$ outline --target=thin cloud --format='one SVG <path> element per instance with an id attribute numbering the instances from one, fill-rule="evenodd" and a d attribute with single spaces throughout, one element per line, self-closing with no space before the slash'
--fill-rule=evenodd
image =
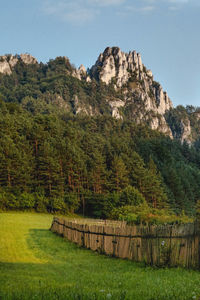
<path id="1" fill-rule="evenodd" d="M 195 1 L 193 0 L 143 0 L 144 2 L 154 4 L 170 3 L 175 4 L 183 4 Z"/>
<path id="2" fill-rule="evenodd" d="M 167 2 L 169 6 L 168 5 L 168 10 L 172 11 L 176 11 L 180 10 L 186 5 L 190 4 L 192 2 L 188 0 L 167 0 Z"/>
<path id="3" fill-rule="evenodd" d="M 57 2 L 56 2 L 52 0 L 46 0 L 43 8 L 43 12 L 47 15 L 50 15 L 56 17 L 61 20 L 70 23 L 74 25 L 81 25 L 90 21 L 94 20 L 97 15 L 101 14 L 102 10 L 106 7 L 113 6 L 119 6 L 126 2 L 128 0 L 79 0 L 75 1 L 71 0 L 61 0 Z"/>
<path id="4" fill-rule="evenodd" d="M 148 13 L 152 12 L 157 8 L 153 5 L 148 5 L 140 6 L 126 5 L 122 11 L 118 12 L 118 15 L 122 16 L 126 16 L 134 13 Z"/>
<path id="5" fill-rule="evenodd" d="M 189 3 L 189 0 L 168 0 L 169 3 L 178 4 L 184 4 Z"/>
<path id="6" fill-rule="evenodd" d="M 177 11 L 179 8 L 176 6 L 170 6 L 167 8 L 171 11 Z"/>
<path id="7" fill-rule="evenodd" d="M 87 22 L 92 21 L 94 18 L 98 13 L 98 11 L 93 10 L 85 8 L 80 7 L 73 10 L 67 12 L 63 12 L 62 11 L 61 16 L 63 20 L 63 21 L 67 21 L 73 24 L 74 25 L 80 25 Z"/>
<path id="8" fill-rule="evenodd" d="M 166 7 L 170 10 L 173 11 L 182 9 L 185 5 L 200 6 L 199 4 L 199 0 L 143 0 L 144 3 L 151 5 L 153 5 L 161 9 L 164 7 Z"/>
<path id="9" fill-rule="evenodd" d="M 50 15 L 55 17 L 61 20 L 61 21 L 68 22 L 74 25 L 80 25 L 87 22 L 91 21 L 98 15 L 99 11 L 93 7 L 87 6 L 88 5 L 83 5 L 85 1 L 78 1 L 74 2 L 66 0 L 64 0 L 57 2 L 56 3 L 50 0 L 48 0 L 47 2 L 46 0 L 44 7 L 43 6 L 43 11 L 46 15 Z"/>
<path id="10" fill-rule="evenodd" d="M 88 3 L 92 5 L 96 5 L 104 7 L 107 6 L 115 6 L 120 5 L 126 2 L 126 0 L 88 0 Z"/>
<path id="11" fill-rule="evenodd" d="M 155 6 L 145 6 L 138 9 L 138 10 L 142 12 L 149 12 L 155 10 Z"/>

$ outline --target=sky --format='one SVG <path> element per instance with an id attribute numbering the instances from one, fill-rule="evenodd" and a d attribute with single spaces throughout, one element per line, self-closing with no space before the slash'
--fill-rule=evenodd
<path id="1" fill-rule="evenodd" d="M 181 105 L 189 105 L 200 106 L 200 0 L 28 0 L 0 0 L 1 7 L 0 12 L 0 34 L 1 38 L 0 55 L 11 54 L 31 53 L 39 61 L 45 62 L 57 56 L 67 56 L 76 67 L 83 63 L 86 67 L 91 67 L 107 46 L 119 46 L 123 52 L 127 52 L 135 50 L 141 54 L 144 65 L 153 72 L 155 80 L 160 82 L 173 102 L 174 106 Z"/>

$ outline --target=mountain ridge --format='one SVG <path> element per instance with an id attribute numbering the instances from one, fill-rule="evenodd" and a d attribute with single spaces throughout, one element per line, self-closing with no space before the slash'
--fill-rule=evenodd
<path id="1" fill-rule="evenodd" d="M 171 138 L 177 138 L 182 142 L 187 141 L 190 145 L 198 136 L 198 129 L 193 130 L 191 119 L 191 114 L 185 113 L 184 118 L 180 117 L 180 110 L 175 116 L 172 102 L 167 93 L 163 89 L 160 83 L 155 81 L 151 70 L 149 70 L 143 65 L 141 55 L 135 51 L 127 53 L 121 51 L 119 47 L 107 47 L 99 56 L 95 64 L 88 70 L 82 65 L 78 68 L 73 67 L 67 57 L 58 57 L 54 60 L 50 60 L 47 64 L 39 63 L 31 54 L 9 55 L 0 56 L 0 74 L 11 76 L 16 70 L 18 65 L 22 64 L 22 68 L 30 68 L 35 65 L 38 69 L 40 68 L 48 73 L 62 74 L 64 76 L 71 76 L 79 80 L 84 85 L 83 90 L 71 93 L 70 89 L 74 90 L 75 82 L 69 86 L 66 85 L 70 96 L 65 96 L 66 92 L 51 92 L 50 100 L 67 111 L 71 111 L 75 114 L 86 114 L 92 116 L 107 113 L 118 119 L 128 119 L 139 124 L 144 123 L 148 125 L 151 129 L 160 131 Z M 106 90 L 94 96 L 100 98 L 95 103 L 92 94 L 94 88 L 97 94 L 99 89 Z M 198 113 L 193 113 L 192 118 L 196 118 L 195 122 L 199 124 Z M 102 110 L 102 102 L 104 107 Z M 174 122 L 177 123 L 175 127 Z M 46 96 L 43 91 L 41 92 Z"/>

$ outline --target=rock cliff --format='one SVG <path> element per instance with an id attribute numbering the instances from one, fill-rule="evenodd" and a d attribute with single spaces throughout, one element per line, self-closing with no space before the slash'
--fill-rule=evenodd
<path id="1" fill-rule="evenodd" d="M 141 55 L 135 51 L 127 53 L 122 52 L 119 47 L 107 47 L 104 52 L 100 54 L 95 64 L 90 71 L 90 77 L 103 82 L 107 85 L 112 84 L 116 90 L 122 89 L 124 97 L 118 100 L 109 102 L 112 109 L 112 116 L 118 118 L 124 118 L 119 108 L 123 107 L 125 111 L 128 106 L 130 111 L 132 105 L 132 117 L 138 122 L 148 121 L 149 124 L 152 129 L 157 129 L 171 136 L 172 138 L 172 133 L 164 118 L 164 113 L 173 107 L 172 103 L 167 94 L 159 83 L 155 82 L 153 78 L 152 71 L 146 69 L 142 62 Z M 139 110 L 143 109 L 142 114 Z"/>
<path id="2" fill-rule="evenodd" d="M 29 54 L 20 54 L 22 55 L 18 55 L 12 56 L 14 55 L 8 55 L 0 56 L 0 73 L 7 74 L 5 75 L 10 75 L 12 72 L 12 70 L 19 61 L 21 61 L 25 63 L 26 64 L 33 64 L 37 63 L 37 61 L 34 57 Z"/>

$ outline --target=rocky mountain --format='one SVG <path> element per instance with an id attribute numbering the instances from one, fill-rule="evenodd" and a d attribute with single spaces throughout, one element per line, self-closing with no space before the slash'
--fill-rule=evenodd
<path id="1" fill-rule="evenodd" d="M 45 101 L 59 106 L 62 110 L 71 112 L 75 114 L 84 114 L 92 116 L 103 114 L 111 115 L 115 118 L 124 120 L 127 119 L 136 122 L 137 124 L 144 123 L 149 125 L 151 129 L 159 131 L 173 138 L 191 143 L 199 137 L 200 119 L 200 112 L 195 109 L 191 110 L 182 107 L 174 108 L 172 102 L 160 84 L 154 80 L 152 72 L 143 65 L 141 55 L 135 51 L 126 54 L 117 47 L 107 47 L 104 52 L 100 54 L 95 64 L 88 70 L 82 65 L 77 69 L 71 65 L 67 57 L 58 57 L 54 60 L 50 60 L 47 64 L 38 63 L 36 59 L 29 54 L 14 55 L 5 55 L 0 57 L 0 67 L 1 79 L 5 76 L 15 77 L 15 92 L 23 82 L 23 87 L 30 84 L 27 80 L 28 73 L 33 72 L 32 77 L 29 81 L 34 80 L 35 89 L 38 89 L 38 93 L 29 91 L 19 96 L 18 101 L 24 105 L 30 105 L 30 101 L 34 101 L 35 98 L 41 98 Z M 1 95 L 5 90 L 5 85 L 0 91 Z M 27 95 L 32 96 L 32 100 L 27 100 Z M 12 96 L 9 101 L 13 101 Z M 19 81 L 19 72 L 21 77 Z M 21 69 L 25 70 L 23 73 Z"/>

